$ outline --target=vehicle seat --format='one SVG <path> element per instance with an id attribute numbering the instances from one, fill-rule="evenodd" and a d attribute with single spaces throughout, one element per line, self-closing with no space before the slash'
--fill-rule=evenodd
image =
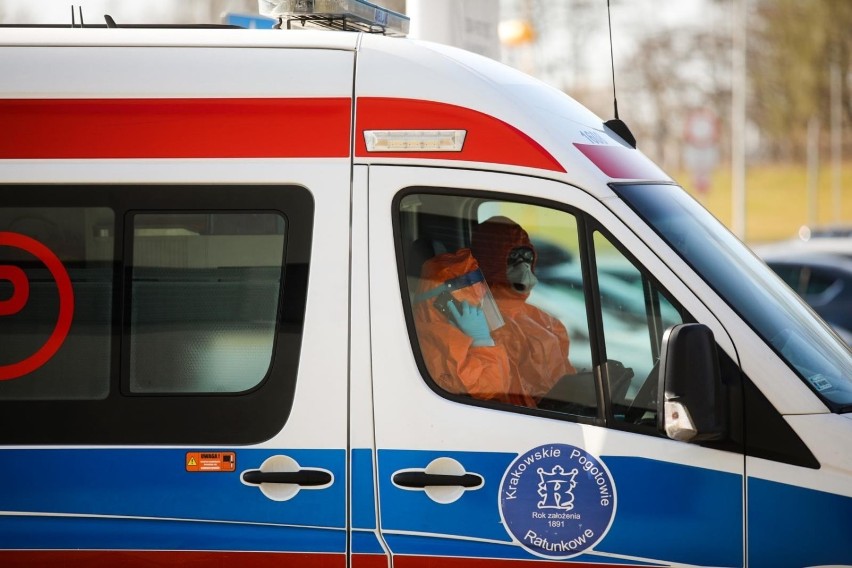
<path id="1" fill-rule="evenodd" d="M 446 246 L 442 243 L 429 237 L 419 237 L 410 244 L 404 252 L 405 270 L 411 298 L 415 294 L 420 282 L 420 277 L 423 264 L 428 260 L 434 256 L 448 252 Z"/>

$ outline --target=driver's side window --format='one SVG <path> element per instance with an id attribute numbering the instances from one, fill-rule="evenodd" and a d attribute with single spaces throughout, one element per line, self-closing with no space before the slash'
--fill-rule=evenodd
<path id="1" fill-rule="evenodd" d="M 539 205 L 474 197 L 469 194 L 410 193 L 400 201 L 399 226 L 411 317 L 416 338 L 415 344 L 427 381 L 440 392 L 463 401 L 474 399 L 480 403 L 553 411 L 592 418 L 600 415 L 590 345 L 578 219 L 572 213 Z"/>
<path id="2" fill-rule="evenodd" d="M 658 359 L 663 333 L 668 327 L 683 322 L 682 310 L 666 298 L 649 276 L 626 257 L 601 231 L 587 229 L 593 222 L 574 212 L 536 204 L 450 193 L 411 192 L 400 200 L 398 226 L 415 350 L 427 381 L 438 391 L 463 403 L 470 400 L 558 413 L 591 421 L 608 418 L 618 423 L 654 425 Z M 599 377 L 609 391 L 607 398 L 599 390 Z M 610 408 L 601 408 L 602 400 L 610 400 Z"/>

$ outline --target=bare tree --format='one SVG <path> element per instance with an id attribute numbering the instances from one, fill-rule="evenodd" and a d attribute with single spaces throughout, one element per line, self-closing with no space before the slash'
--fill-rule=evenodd
<path id="1" fill-rule="evenodd" d="M 708 19 L 699 26 L 658 29 L 639 40 L 635 52 L 618 72 L 622 79 L 618 95 L 623 118 L 629 123 L 645 152 L 668 168 L 680 166 L 682 160 L 681 151 L 684 120 L 691 111 L 698 108 L 710 108 L 725 122 L 730 110 L 730 28 L 726 25 L 713 25 L 709 14 Z M 716 21 L 725 20 L 727 6 L 711 3 L 710 8 Z M 721 142 L 724 154 L 729 141 L 722 139 Z M 630 109 L 641 109 L 642 113 L 638 115 Z"/>
<path id="2" fill-rule="evenodd" d="M 755 0 L 754 22 L 749 39 L 748 63 L 752 94 L 749 112 L 760 127 L 767 158 L 803 160 L 806 150 L 808 124 L 815 120 L 825 125 L 830 122 L 829 97 L 832 65 L 839 68 L 844 79 L 841 85 L 841 97 L 845 102 L 842 120 L 848 125 L 852 119 L 852 102 L 850 98 L 850 78 L 852 74 L 852 33 L 852 3 L 847 0 Z"/>

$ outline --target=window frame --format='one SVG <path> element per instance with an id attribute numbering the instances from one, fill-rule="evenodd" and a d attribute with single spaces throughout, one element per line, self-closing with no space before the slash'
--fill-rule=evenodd
<path id="1" fill-rule="evenodd" d="M 294 396 L 304 324 L 314 216 L 314 200 L 308 189 L 299 185 L 191 184 L 0 184 L 0 201 L 3 207 L 107 207 L 113 210 L 115 223 L 110 388 L 106 398 L 98 400 L 0 400 L 0 444 L 123 444 L 213 444 L 242 445 L 262 442 L 274 436 L 288 420 Z M 208 212 L 272 212 L 285 217 L 282 275 L 273 351 L 267 376 L 255 387 L 241 393 L 131 394 L 126 388 L 129 363 L 124 354 L 125 333 L 130 327 L 127 302 L 131 271 L 127 250 L 132 247 L 132 214 L 141 213 Z"/>

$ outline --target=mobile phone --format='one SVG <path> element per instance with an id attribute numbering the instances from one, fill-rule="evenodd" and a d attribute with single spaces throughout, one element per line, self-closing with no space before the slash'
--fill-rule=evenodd
<path id="1" fill-rule="evenodd" d="M 455 299 L 449 291 L 445 291 L 438 295 L 433 304 L 435 308 L 448 318 L 454 321 L 448 306 L 450 302 L 454 303 L 459 312 L 461 309 L 461 302 Z"/>

